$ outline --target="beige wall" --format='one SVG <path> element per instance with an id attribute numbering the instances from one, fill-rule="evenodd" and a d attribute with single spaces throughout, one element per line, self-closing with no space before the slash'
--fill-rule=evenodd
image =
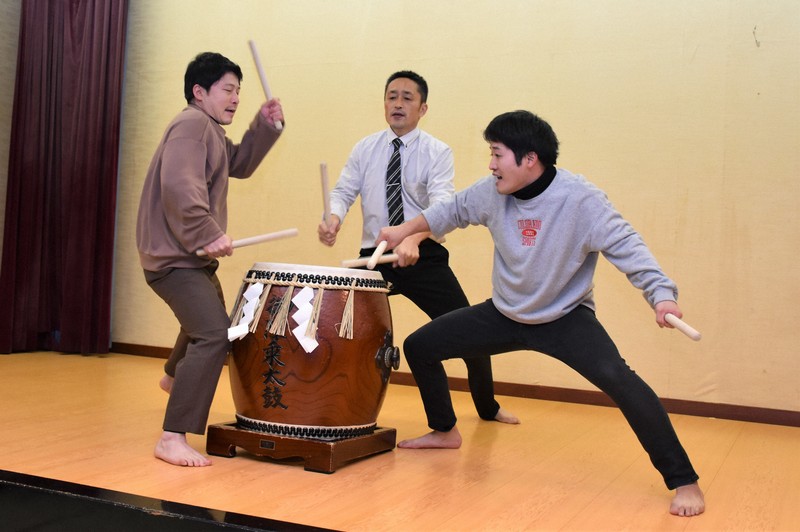
<path id="1" fill-rule="evenodd" d="M 130 5 L 113 316 L 113 341 L 168 347 L 178 327 L 168 310 L 145 286 L 135 253 L 134 228 L 139 191 L 151 154 L 166 124 L 182 106 L 182 75 L 186 64 L 198 51 L 218 50 L 241 64 L 245 74 L 239 118 L 227 130 L 237 140 L 263 98 L 246 40 L 256 40 L 274 93 L 282 99 L 288 120 L 284 136 L 251 180 L 232 184 L 230 234 L 235 238 L 292 227 L 300 228 L 299 238 L 239 250 L 223 263 L 221 278 L 230 300 L 236 295 L 242 274 L 256 261 L 333 266 L 355 254 L 361 229 L 358 209 L 353 210 L 338 245 L 330 250 L 317 242 L 315 230 L 321 209 L 318 163 L 327 161 L 333 182 L 358 138 L 384 127 L 381 92 L 387 74 L 407 67 L 421 72 L 431 84 L 430 108 L 422 127 L 451 144 L 456 155 L 457 189 L 487 174 L 488 151 L 480 133 L 491 118 L 509 109 L 527 108 L 550 120 L 562 142 L 559 165 L 583 174 L 607 191 L 612 201 L 643 235 L 668 274 L 678 282 L 685 319 L 705 334 L 699 344 L 655 325 L 651 311 L 623 275 L 602 261 L 596 278 L 599 315 L 631 366 L 664 397 L 800 411 L 798 332 L 793 313 L 800 294 L 794 247 L 799 243 L 800 161 L 800 4 L 794 0 L 557 1 L 465 0 L 454 2 L 363 0 L 289 0 L 220 2 L 216 0 L 138 0 Z M 490 295 L 491 242 L 484 228 L 470 228 L 448 236 L 455 271 L 475 303 Z M 512 353 L 495 358 L 495 380 L 590 389 L 590 385 L 561 365 L 534 353 Z M 401 298 L 391 299 L 397 336 L 402 338 L 425 321 L 422 314 Z M 14 71 L 8 55 L 3 54 L 2 72 Z M 463 376 L 462 363 L 452 363 L 450 375 Z"/>

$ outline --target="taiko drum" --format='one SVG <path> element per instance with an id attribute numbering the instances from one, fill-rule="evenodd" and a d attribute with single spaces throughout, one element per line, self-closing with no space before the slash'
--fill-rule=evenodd
<path id="1" fill-rule="evenodd" d="M 247 272 L 232 314 L 234 324 L 245 303 L 243 296 L 251 284 L 260 283 L 264 285 L 258 300 L 257 310 L 245 336 L 232 342 L 232 355 L 229 370 L 238 427 L 282 436 L 326 440 L 335 440 L 371 434 L 377 426 L 377 417 L 384 400 L 391 370 L 398 366 L 399 352 L 392 344 L 392 321 L 388 298 L 388 286 L 378 271 L 285 264 L 257 263 Z M 296 302 L 303 294 L 307 303 L 298 306 Z"/>

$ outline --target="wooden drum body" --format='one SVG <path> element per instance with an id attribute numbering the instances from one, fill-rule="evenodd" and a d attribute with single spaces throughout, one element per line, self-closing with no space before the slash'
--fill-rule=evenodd
<path id="1" fill-rule="evenodd" d="M 392 324 L 387 284 L 378 272 L 351 269 L 264 263 L 256 263 L 246 276 L 232 315 L 234 324 L 244 305 L 243 296 L 252 283 L 264 284 L 263 291 L 258 297 L 258 308 L 245 336 L 232 340 L 232 355 L 229 370 L 238 428 L 282 436 L 330 441 L 372 434 L 384 399 L 392 367 L 397 368 L 400 353 L 392 344 Z"/>

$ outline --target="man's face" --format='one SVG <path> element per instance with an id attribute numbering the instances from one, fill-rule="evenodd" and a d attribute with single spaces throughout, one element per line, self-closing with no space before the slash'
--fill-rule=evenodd
<path id="1" fill-rule="evenodd" d="M 213 119 L 222 125 L 226 125 L 231 124 L 239 103 L 239 96 L 240 86 L 238 78 L 235 74 L 228 72 L 212 85 L 208 91 L 207 91 L 199 85 L 195 85 L 193 93 L 195 97 L 195 103 L 209 115 Z"/>
<path id="2" fill-rule="evenodd" d="M 407 78 L 396 78 L 387 87 L 384 100 L 385 116 L 387 122 L 396 135 L 402 136 L 416 128 L 420 119 L 424 116 L 427 110 L 427 104 L 421 102 L 421 95 L 415 82 Z"/>
<path id="3" fill-rule="evenodd" d="M 489 168 L 496 179 L 496 190 L 501 194 L 511 194 L 523 188 L 534 181 L 537 176 L 531 171 L 536 160 L 536 154 L 530 154 L 522 159 L 521 165 L 517 165 L 514 153 L 502 143 L 498 142 L 490 142 L 490 149 L 491 154 Z"/>

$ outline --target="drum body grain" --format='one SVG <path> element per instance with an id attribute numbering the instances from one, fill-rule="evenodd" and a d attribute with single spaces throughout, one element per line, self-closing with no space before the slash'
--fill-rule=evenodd
<path id="1" fill-rule="evenodd" d="M 245 278 L 242 292 L 250 282 L 261 282 L 270 287 L 254 331 L 232 342 L 232 355 L 229 370 L 238 426 L 243 428 L 292 437 L 333 440 L 370 434 L 374 431 L 378 415 L 384 400 L 391 370 L 384 361 L 386 349 L 392 349 L 392 322 L 385 283 L 378 272 L 351 269 L 264 263 L 256 263 Z M 277 316 L 287 291 L 292 291 L 292 298 L 305 287 L 312 289 L 316 295 L 323 290 L 319 306 L 315 339 L 319 344 L 310 352 L 306 352 L 296 337 L 295 305 L 290 306 L 284 334 L 269 333 L 270 325 Z M 352 317 L 352 338 L 341 337 L 343 323 L 348 320 L 348 311 Z M 348 298 L 352 301 L 348 310 Z"/>

